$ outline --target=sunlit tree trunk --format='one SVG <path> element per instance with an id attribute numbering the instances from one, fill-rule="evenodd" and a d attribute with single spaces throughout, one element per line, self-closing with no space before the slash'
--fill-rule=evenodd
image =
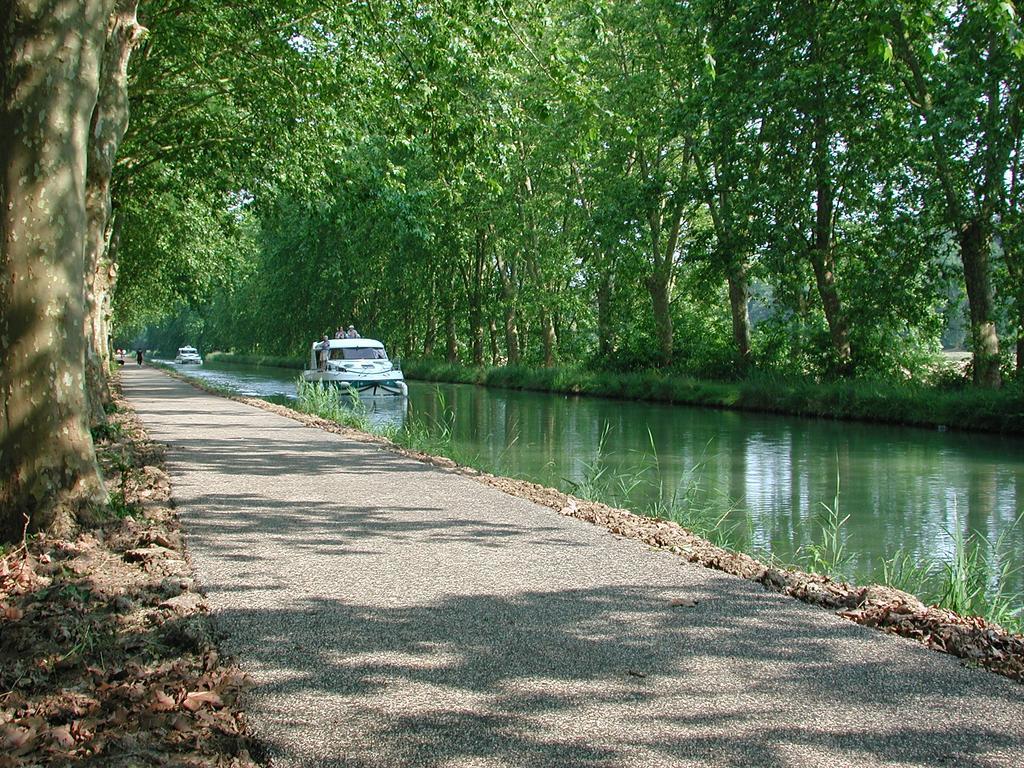
<path id="1" fill-rule="evenodd" d="M 959 240 L 969 308 L 974 368 L 974 383 L 988 387 L 998 387 L 1001 383 L 999 365 L 999 344 L 996 330 L 989 264 L 989 255 L 991 247 L 991 234 L 986 221 L 976 219 L 967 223 L 960 231 Z"/>
<path id="2" fill-rule="evenodd" d="M 542 310 L 540 319 L 541 323 L 542 339 L 544 362 L 544 367 L 553 367 L 555 359 L 555 351 L 557 340 L 557 334 L 552 314 L 546 310 Z"/>
<path id="3" fill-rule="evenodd" d="M 498 341 L 498 331 L 496 322 L 493 317 L 488 320 L 488 331 L 490 346 L 491 365 L 496 366 L 500 358 L 500 351 Z"/>
<path id="4" fill-rule="evenodd" d="M 445 322 L 446 346 L 446 358 L 449 363 L 458 363 L 459 359 L 458 352 L 458 343 L 455 318 L 453 309 L 447 311 Z"/>
<path id="5" fill-rule="evenodd" d="M 742 261 L 734 261 L 731 265 L 727 276 L 734 342 L 740 365 L 745 368 L 750 359 L 750 323 L 748 306 L 749 302 L 749 285 L 746 266 Z"/>
<path id="6" fill-rule="evenodd" d="M 679 236 L 683 210 L 682 202 L 675 201 L 667 218 L 664 214 L 663 207 L 650 213 L 650 231 L 653 266 L 645 281 L 646 286 L 652 302 L 652 309 L 659 354 L 662 364 L 667 365 L 671 364 L 674 352 L 673 325 L 671 314 L 671 296 L 675 280 L 675 253 Z"/>
<path id="7" fill-rule="evenodd" d="M 611 314 L 611 276 L 605 271 L 601 276 L 596 292 L 597 308 L 598 342 L 599 355 L 604 362 L 610 358 L 613 348 L 613 326 Z"/>
<path id="8" fill-rule="evenodd" d="M 0 124 L 0 381 L 4 407 L 0 415 L 0 537 L 9 541 L 19 536 L 27 520 L 29 529 L 66 530 L 96 505 L 105 503 L 106 496 L 88 429 L 85 372 L 85 192 L 88 130 L 99 87 L 100 61 L 111 2 L 99 0 L 52 2 L 41 0 L 6 0 L 0 15 L 0 68 L 3 108 Z"/>
<path id="9" fill-rule="evenodd" d="M 508 365 L 517 365 L 520 361 L 520 346 L 516 304 L 517 300 L 516 270 L 514 265 L 509 263 L 498 252 L 495 248 L 495 266 L 499 276 L 504 316 L 504 330 Z"/>
<path id="10" fill-rule="evenodd" d="M 100 63 L 100 84 L 89 130 L 85 203 L 87 220 L 85 244 L 86 293 L 89 387 L 93 422 L 103 419 L 102 405 L 110 399 L 106 381 L 110 371 L 107 344 L 110 297 L 116 280 L 117 269 L 110 246 L 112 229 L 110 185 L 114 163 L 128 124 L 127 68 L 130 55 L 145 31 L 137 22 L 138 0 L 115 0 L 115 6 L 108 20 L 105 43 Z"/>

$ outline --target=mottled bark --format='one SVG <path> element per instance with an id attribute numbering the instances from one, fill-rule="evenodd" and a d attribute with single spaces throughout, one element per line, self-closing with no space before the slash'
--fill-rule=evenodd
<path id="1" fill-rule="evenodd" d="M 611 278 L 607 273 L 603 273 L 598 284 L 596 295 L 597 305 L 598 347 L 600 359 L 607 361 L 613 352 L 613 326 L 611 312 Z"/>
<path id="2" fill-rule="evenodd" d="M 445 321 L 446 347 L 446 358 L 449 363 L 458 363 L 459 359 L 458 352 L 458 343 L 455 319 L 453 311 L 448 310 Z"/>
<path id="3" fill-rule="evenodd" d="M 653 267 L 645 281 L 652 303 L 652 310 L 660 360 L 665 365 L 671 364 L 674 352 L 674 334 L 671 313 L 671 299 L 675 278 L 675 256 L 684 206 L 678 201 L 673 204 L 671 212 L 666 217 L 663 208 L 650 213 L 649 218 Z"/>
<path id="4" fill-rule="evenodd" d="M 557 335 L 553 319 L 551 313 L 545 310 L 541 314 L 541 319 L 542 341 L 545 367 L 553 367 L 555 358 L 555 351 L 557 340 Z"/>
<path id="5" fill-rule="evenodd" d="M 671 363 L 674 351 L 673 344 L 673 324 L 671 314 L 671 278 L 662 271 L 655 273 L 648 277 L 646 284 L 652 303 L 652 309 L 659 354 L 661 362 L 666 365 Z"/>
<path id="6" fill-rule="evenodd" d="M 102 404 L 110 400 L 106 383 L 109 372 L 108 332 L 110 300 L 116 279 L 117 267 L 109 246 L 112 232 L 110 186 L 114 163 L 128 124 L 127 66 L 131 54 L 146 30 L 137 23 L 138 0 L 115 0 L 114 8 L 107 21 L 105 44 L 100 62 L 100 83 L 89 131 L 85 201 L 87 221 L 85 244 L 87 321 L 86 329 L 91 376 L 90 397 L 94 420 L 102 420 Z"/>
<path id="7" fill-rule="evenodd" d="M 969 307 L 973 355 L 974 383 L 981 386 L 999 388 L 1001 381 L 999 366 L 999 347 L 994 314 L 994 305 L 990 278 L 989 259 L 991 244 L 991 236 L 987 223 L 979 219 L 970 222 L 961 229 L 959 239 Z"/>
<path id="8" fill-rule="evenodd" d="M 1018 320 L 1016 350 L 1016 376 L 1019 381 L 1024 379 L 1024 302 L 1020 302 L 1018 309 Z"/>
<path id="9" fill-rule="evenodd" d="M 95 505 L 107 500 L 87 424 L 85 310 L 86 163 L 89 126 L 99 89 L 100 61 L 111 0 L 65 0 L 55 3 L 42 0 L 7 0 L 0 14 L 0 71 L 3 114 L 0 120 L 0 386 L 4 404 L 0 419 L 0 538 L 10 540 L 20 535 L 27 516 L 30 529 L 65 530 Z"/>
<path id="10" fill-rule="evenodd" d="M 491 366 L 497 366 L 500 358 L 500 350 L 498 342 L 498 332 L 497 325 L 494 319 L 490 318 L 488 322 L 488 330 L 490 346 Z"/>
<path id="11" fill-rule="evenodd" d="M 727 276 L 734 342 L 741 366 L 745 367 L 749 361 L 750 355 L 750 325 L 748 304 L 749 300 L 749 285 L 746 266 L 742 261 L 732 262 Z"/>
<path id="12" fill-rule="evenodd" d="M 517 317 L 517 282 L 516 270 L 513 264 L 507 263 L 500 254 L 495 253 L 495 265 L 499 276 L 504 317 L 504 331 L 506 347 L 507 361 L 508 365 L 517 365 L 520 361 L 520 335 Z"/>

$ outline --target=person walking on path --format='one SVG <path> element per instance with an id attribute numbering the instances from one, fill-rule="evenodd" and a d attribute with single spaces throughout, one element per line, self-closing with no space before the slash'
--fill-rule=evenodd
<path id="1" fill-rule="evenodd" d="M 142 366 L 144 357 L 143 351 L 141 348 L 136 350 L 136 360 L 138 366 Z"/>

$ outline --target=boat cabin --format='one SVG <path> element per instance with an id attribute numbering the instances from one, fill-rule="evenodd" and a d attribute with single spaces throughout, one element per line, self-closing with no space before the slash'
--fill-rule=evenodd
<path id="1" fill-rule="evenodd" d="M 329 347 L 327 361 L 389 360 L 382 342 L 369 338 L 339 339 L 328 339 Z M 311 348 L 309 369 L 313 370 L 319 368 L 323 351 L 322 346 L 324 341 L 318 341 L 313 343 Z"/>

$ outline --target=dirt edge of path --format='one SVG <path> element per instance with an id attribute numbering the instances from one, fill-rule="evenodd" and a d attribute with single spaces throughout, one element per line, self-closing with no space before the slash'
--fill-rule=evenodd
<path id="1" fill-rule="evenodd" d="M 143 765 L 249 768 L 266 761 L 264 751 L 252 737 L 241 708 L 250 681 L 231 660 L 221 654 L 205 596 L 197 590 L 193 566 L 186 553 L 178 518 L 172 507 L 163 447 L 151 441 L 129 403 L 115 390 L 116 410 L 96 433 L 97 452 L 112 499 L 111 517 L 66 539 L 37 534 L 26 539 L 23 546 L 0 557 L 0 768 L 67 764 L 121 768 Z"/>
<path id="2" fill-rule="evenodd" d="M 909 639 L 934 650 L 942 652 L 1024 684 L 1024 635 L 1012 634 L 1000 626 L 979 617 L 966 617 L 936 606 L 928 606 L 912 594 L 881 585 L 861 586 L 838 582 L 829 577 L 764 563 L 746 554 L 730 551 L 690 532 L 673 522 L 646 517 L 526 481 L 498 476 L 458 464 L 452 460 L 410 450 L 383 437 L 352 428 L 330 420 L 256 398 L 233 394 L 183 376 L 172 369 L 160 368 L 163 372 L 200 390 L 280 415 L 314 428 L 324 430 L 456 473 L 566 515 L 603 527 L 615 535 L 640 541 L 653 548 L 668 551 L 694 564 L 734 575 L 759 583 L 768 589 L 829 610 L 850 621 Z"/>

